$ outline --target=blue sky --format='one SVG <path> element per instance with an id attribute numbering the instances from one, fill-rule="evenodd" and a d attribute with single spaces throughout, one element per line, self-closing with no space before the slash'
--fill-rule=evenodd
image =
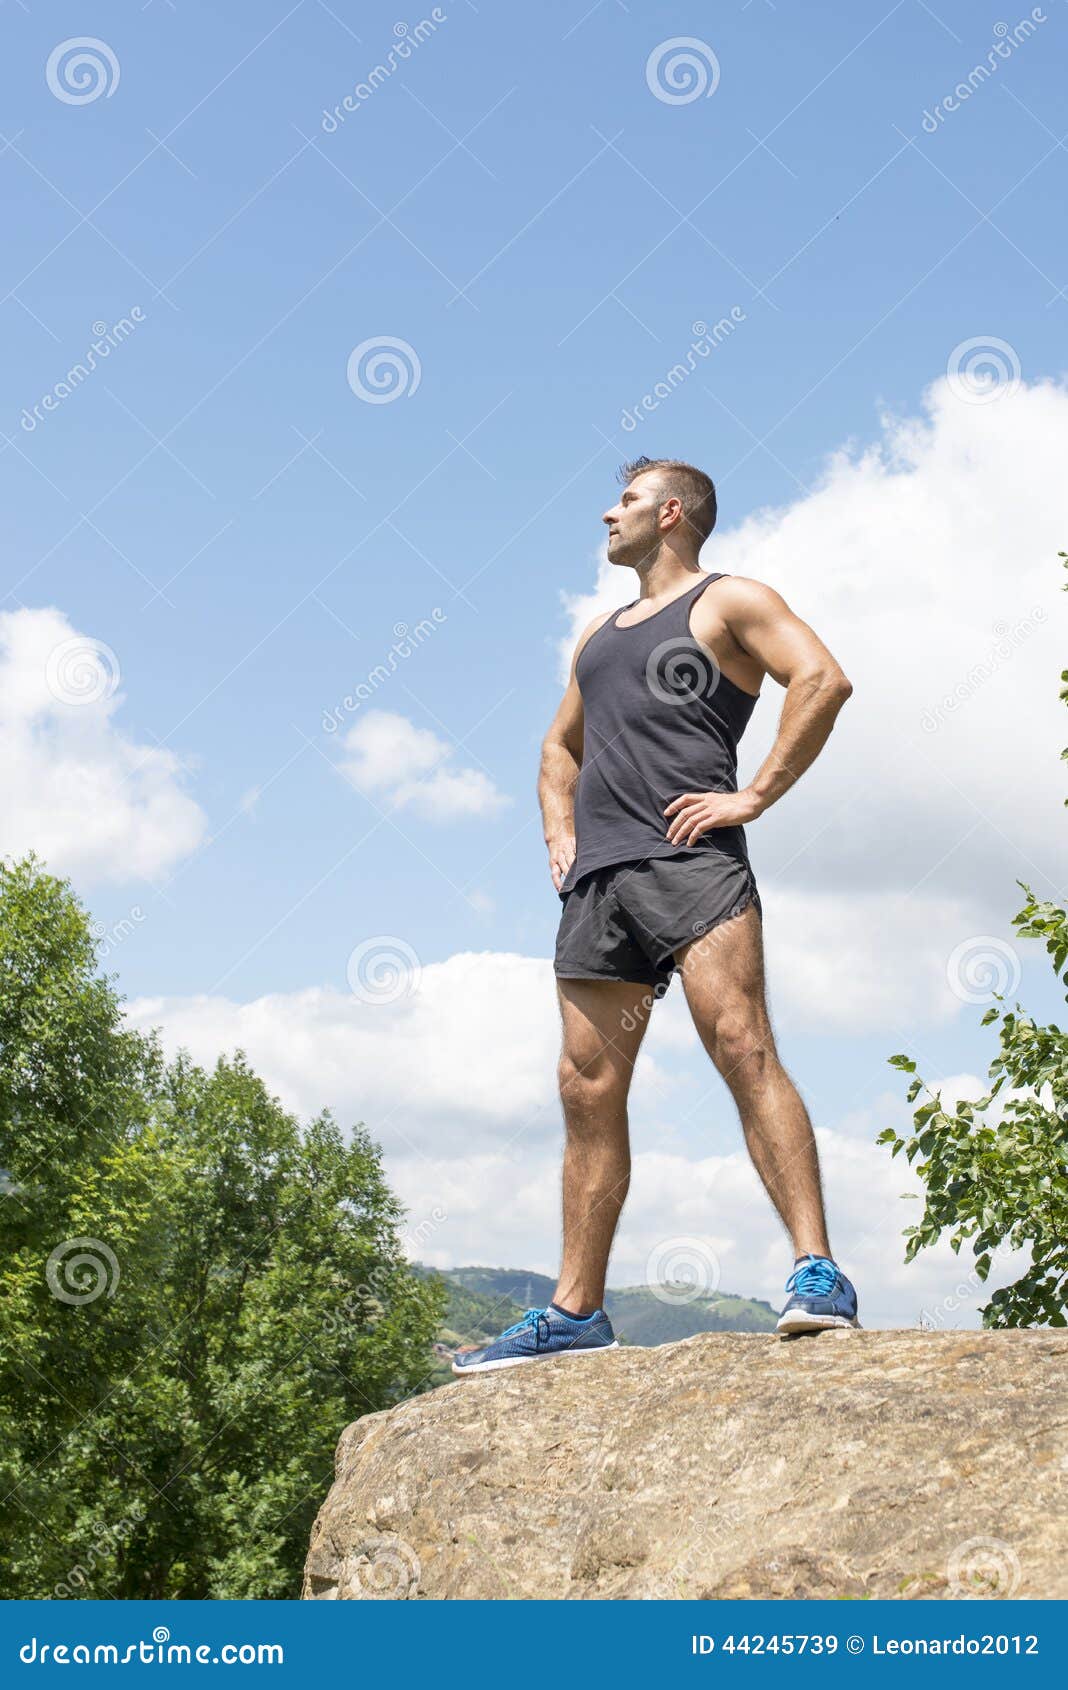
<path id="1" fill-rule="evenodd" d="M 860 899 L 835 917 L 840 935 L 881 899 L 927 897 L 961 937 L 1008 932 L 1024 855 L 1055 889 L 1061 639 L 1025 630 L 982 693 L 967 746 L 892 719 L 901 696 L 878 644 L 901 613 L 893 659 L 905 690 L 931 652 L 981 658 L 982 634 L 955 645 L 976 596 L 1013 624 L 1040 601 L 1057 612 L 1055 475 L 1024 489 L 989 429 L 1044 443 L 1063 419 L 1066 152 L 1060 136 L 1064 0 L 1017 14 L 962 4 L 646 6 L 543 4 L 529 19 L 483 0 L 406 15 L 378 6 L 153 4 L 8 8 L 3 77 L 7 216 L 4 494 L 8 533 L 2 613 L 52 610 L 113 654 L 122 680 L 94 716 L 98 767 L 115 735 L 155 762 L 157 810 L 124 763 L 133 813 L 98 847 L 99 805 L 40 840 L 108 929 L 141 912 L 110 958 L 130 999 L 164 1005 L 204 1048 L 230 1024 L 210 1004 L 345 990 L 350 952 L 370 936 L 395 935 L 428 970 L 470 952 L 541 960 L 537 1000 L 553 1015 L 548 959 L 560 909 L 547 873 L 534 792 L 538 755 L 579 611 L 632 598 L 631 579 L 606 584 L 599 525 L 620 459 L 639 452 L 690 457 L 718 479 L 722 527 L 703 564 L 770 579 L 825 636 L 862 692 L 878 668 L 880 741 L 866 743 L 859 707 L 849 762 L 815 769 L 784 812 L 749 830 L 757 876 L 792 900 L 794 944 L 781 961 L 784 1054 L 815 1109 L 840 1127 L 899 1088 L 883 1058 L 920 1040 L 934 1072 L 982 1074 L 990 1048 L 969 1005 L 931 1006 L 939 959 L 920 958 L 916 989 L 865 1016 L 791 1012 L 806 996 L 849 1001 L 867 960 L 878 975 L 901 960 L 869 949 L 805 974 L 796 958 L 820 959 L 831 893 Z M 1041 828 L 1019 802 L 951 827 L 938 806 L 956 769 L 966 818 L 972 755 L 1043 791 Z M 968 341 L 988 343 L 1011 392 L 993 404 L 928 397 Z M 360 397 L 347 377 L 354 347 L 400 339 L 408 391 L 381 404 Z M 909 459 L 910 430 L 930 430 L 910 466 L 932 552 L 894 550 L 894 469 Z M 733 307 L 733 330 L 634 428 L 620 420 Z M 447 783 L 404 803 L 370 772 L 400 731 L 417 785 L 437 754 Z M 389 657 L 397 626 L 433 629 L 334 734 L 323 718 Z M 45 66 L 59 45 L 88 35 L 105 91 L 90 99 Z M 33 415 L 98 333 L 125 318 L 134 325 L 68 397 Z M 1047 709 L 1028 765 L 1011 732 L 1025 667 Z M 695 1119 L 679 1140 L 680 1155 L 735 1147 L 737 1131 L 720 1101 L 714 1124 Z M 672 102 L 666 67 L 678 38 L 695 38 L 700 96 Z M 324 1062 L 318 1100 L 376 1123 L 354 1079 Z M 34 743 L 68 770 L 87 717 L 69 711 Z M 743 776 L 771 744 L 778 705 L 769 682 L 743 754 Z M 918 647 L 894 585 L 900 558 L 903 591 L 938 576 Z M 474 1220 L 440 1242 L 443 1258 L 498 1251 Z M 390 69 L 340 122 L 322 121 L 379 64 Z M 1042 965 L 1020 956 L 1030 1001 L 1053 1014 Z M 681 1043 L 671 1062 L 707 1091 L 704 1059 Z M 906 766 L 910 779 L 897 810 L 867 806 Z M 523 1246 L 547 1266 L 552 1238 L 534 1218 Z M 948 111 L 943 101 L 979 62 L 990 70 Z M 867 451 L 881 457 L 876 499 L 858 470 Z M 431 22 L 403 60 L 387 55 L 424 18 Z M 210 1000 L 198 1032 L 181 1006 Z M 319 1050 L 309 1033 L 309 1102 Z"/>

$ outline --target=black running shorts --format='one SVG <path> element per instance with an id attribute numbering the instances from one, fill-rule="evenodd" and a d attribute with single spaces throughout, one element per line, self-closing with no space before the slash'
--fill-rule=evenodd
<path id="1" fill-rule="evenodd" d="M 613 865 L 587 873 L 563 899 L 563 910 L 557 937 L 554 966 L 558 978 L 619 980 L 650 985 L 666 985 L 675 969 L 674 952 L 755 903 L 762 920 L 762 907 L 751 867 L 745 858 L 717 851 L 705 851 L 696 856 L 652 858 Z"/>

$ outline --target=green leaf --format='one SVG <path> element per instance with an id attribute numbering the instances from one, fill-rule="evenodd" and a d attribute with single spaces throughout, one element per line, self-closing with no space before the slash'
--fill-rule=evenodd
<path id="1" fill-rule="evenodd" d="M 383 1177 L 379 1149 L 360 1126 L 345 1136 L 326 1114 L 304 1125 L 284 1110 L 239 1053 L 205 1072 L 184 1056 L 166 1064 L 156 1041 L 130 1031 L 113 986 L 98 969 L 90 921 L 69 887 L 31 861 L 0 865 L 0 1165 L 20 1199 L 0 1201 L 0 1577 L 4 1596 L 122 1599 L 295 1599 L 314 1511 L 328 1481 L 339 1430 L 357 1414 L 376 1412 L 427 1386 L 444 1297 L 440 1283 L 411 1268 L 400 1238 L 401 1209 Z M 102 1290 L 82 1305 L 55 1296 L 45 1270 L 54 1253 L 76 1238 L 90 1240 Z M 80 1286 L 71 1266 L 66 1288 Z"/>

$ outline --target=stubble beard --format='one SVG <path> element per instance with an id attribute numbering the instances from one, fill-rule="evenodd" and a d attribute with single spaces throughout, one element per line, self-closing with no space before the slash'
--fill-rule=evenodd
<path id="1" fill-rule="evenodd" d="M 662 542 L 658 529 L 651 524 L 647 530 L 628 538 L 625 544 L 617 537 L 612 556 L 613 563 L 633 568 L 640 577 L 658 560 Z"/>

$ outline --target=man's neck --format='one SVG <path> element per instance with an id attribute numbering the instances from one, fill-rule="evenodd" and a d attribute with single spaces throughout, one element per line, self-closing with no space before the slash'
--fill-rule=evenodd
<path id="1" fill-rule="evenodd" d="M 684 560 L 675 552 L 661 547 L 654 559 L 635 567 L 640 589 L 639 596 L 641 600 L 651 599 L 656 600 L 673 598 L 695 582 L 703 573 L 696 557 Z"/>

